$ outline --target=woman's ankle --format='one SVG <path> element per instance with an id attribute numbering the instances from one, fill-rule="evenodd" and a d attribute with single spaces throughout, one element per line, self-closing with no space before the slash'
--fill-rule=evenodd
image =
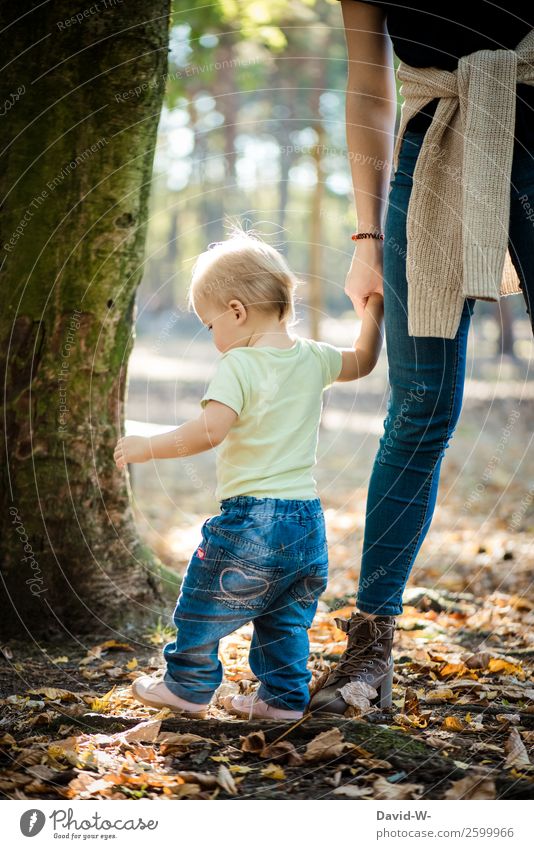
<path id="1" fill-rule="evenodd" d="M 356 608 L 356 612 L 366 618 L 372 619 L 376 619 L 378 614 L 376 614 L 370 613 L 360 609 L 361 608 Z"/>

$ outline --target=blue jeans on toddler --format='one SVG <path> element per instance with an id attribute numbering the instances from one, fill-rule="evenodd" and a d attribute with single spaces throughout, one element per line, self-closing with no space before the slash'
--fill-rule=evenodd
<path id="1" fill-rule="evenodd" d="M 316 613 L 318 599 L 327 585 L 328 555 L 323 512 L 319 498 L 304 500 L 237 496 L 221 501 L 221 514 L 207 520 L 202 527 L 202 539 L 191 559 L 184 577 L 174 616 L 177 633 L 175 640 L 164 647 L 164 655 L 167 665 L 164 682 L 175 695 L 197 704 L 207 704 L 222 680 L 223 668 L 218 656 L 219 640 L 250 621 L 254 624 L 249 656 L 250 667 L 260 682 L 258 694 L 262 700 L 276 707 L 292 710 L 304 710 L 309 700 L 308 684 L 311 677 L 307 664 L 309 652 L 308 630 Z"/>

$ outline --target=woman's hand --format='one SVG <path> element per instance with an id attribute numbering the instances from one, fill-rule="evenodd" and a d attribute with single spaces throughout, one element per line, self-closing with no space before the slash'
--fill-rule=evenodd
<path id="1" fill-rule="evenodd" d="M 129 463 L 142 463 L 148 461 L 151 457 L 149 439 L 141 436 L 130 436 L 119 439 L 114 452 L 114 458 L 117 468 L 121 469 Z"/>
<path id="2" fill-rule="evenodd" d="M 358 240 L 349 271 L 346 278 L 344 290 L 352 302 L 359 318 L 363 318 L 368 297 L 374 293 L 383 295 L 383 240 L 369 238 Z"/>

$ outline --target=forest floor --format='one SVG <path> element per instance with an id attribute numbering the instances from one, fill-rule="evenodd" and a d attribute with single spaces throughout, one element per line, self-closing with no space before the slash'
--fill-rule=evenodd
<path id="1" fill-rule="evenodd" d="M 304 799 L 533 798 L 534 790 L 534 604 L 532 596 L 534 503 L 534 378 L 525 359 L 519 363 L 494 358 L 479 332 L 471 346 L 463 415 L 446 457 L 435 518 L 410 579 L 395 640 L 394 706 L 389 710 L 371 709 L 350 717 L 317 719 L 309 716 L 296 725 L 233 719 L 216 700 L 207 720 L 186 720 L 139 705 L 130 698 L 129 683 L 141 673 L 162 671 L 161 647 L 171 636 L 172 601 L 157 611 L 145 631 L 94 635 L 90 640 L 27 645 L 15 641 L 1 647 L 0 794 L 5 798 Z M 351 614 L 358 575 L 367 482 L 386 407 L 386 365 L 383 357 L 378 369 L 358 385 L 335 385 L 325 400 L 317 479 L 326 517 L 330 551 L 330 581 L 310 633 L 310 667 L 315 683 L 342 653 L 345 639 L 334 618 Z M 162 462 L 135 468 L 132 483 L 141 534 L 179 579 L 196 544 L 201 522 L 216 511 L 213 456 L 207 455 L 180 463 Z M 182 349 L 166 342 L 163 356 L 158 339 L 138 342 L 132 359 L 129 409 L 130 431 L 139 432 L 143 421 L 171 426 L 194 414 L 214 355 L 202 339 Z M 247 663 L 251 632 L 248 626 L 227 638 L 220 648 L 226 676 L 224 691 L 250 692 L 256 685 Z"/>

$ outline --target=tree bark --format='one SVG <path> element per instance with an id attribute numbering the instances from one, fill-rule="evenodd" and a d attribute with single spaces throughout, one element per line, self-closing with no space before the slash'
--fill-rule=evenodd
<path id="1" fill-rule="evenodd" d="M 1 123 L 3 138 L 1 234 L 3 312 L 0 318 L 0 366 L 4 386 L 2 420 L 5 429 L 0 488 L 0 561 L 2 568 L 2 634 L 79 632 L 125 627 L 148 615 L 159 602 L 159 564 L 138 540 L 133 520 L 126 475 L 115 470 L 112 453 L 123 424 L 127 363 L 132 346 L 135 293 L 142 276 L 148 199 L 157 128 L 165 86 L 170 0 L 100 0 L 80 13 L 66 0 L 53 3 L 27 2 L 25 17 L 15 3 L 2 5 L 6 60 L 1 103 L 12 103 Z"/>

